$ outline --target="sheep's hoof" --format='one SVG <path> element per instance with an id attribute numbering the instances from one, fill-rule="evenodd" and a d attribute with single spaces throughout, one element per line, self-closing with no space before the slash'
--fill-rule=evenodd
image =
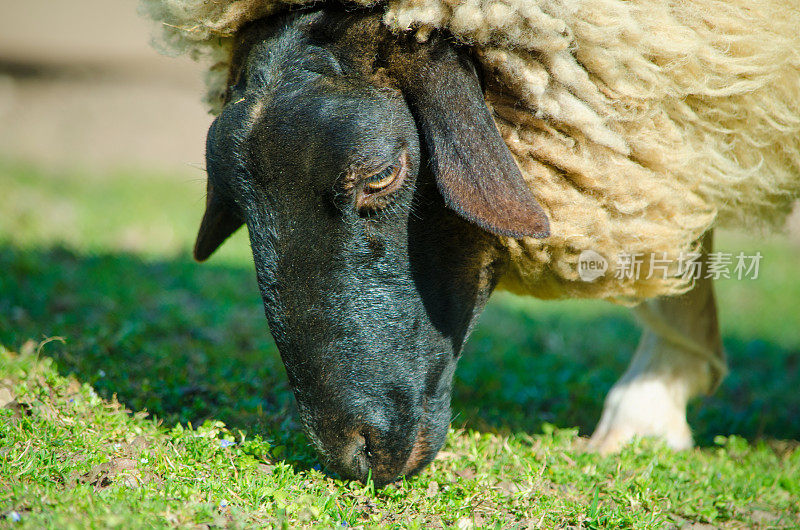
<path id="1" fill-rule="evenodd" d="M 691 432 L 685 416 L 686 400 L 676 399 L 675 391 L 662 381 L 652 379 L 643 381 L 621 382 L 614 386 L 607 397 L 601 419 L 588 444 L 588 450 L 606 454 L 617 452 L 627 443 L 635 437 L 655 437 L 663 439 L 669 447 L 678 450 L 690 449 L 693 445 Z"/>

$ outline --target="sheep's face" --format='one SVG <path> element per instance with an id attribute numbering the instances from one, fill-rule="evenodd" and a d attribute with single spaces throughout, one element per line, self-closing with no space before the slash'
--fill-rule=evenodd
<path id="1" fill-rule="evenodd" d="M 378 16 L 319 11 L 289 17 L 279 26 L 256 25 L 243 32 L 234 61 L 239 74 L 233 81 L 228 104 L 209 132 L 208 147 L 209 197 L 195 252 L 202 261 L 243 222 L 247 225 L 268 322 L 283 359 L 305 429 L 325 462 L 341 475 L 383 483 L 419 470 L 435 456 L 448 431 L 451 378 L 467 332 L 488 298 L 503 264 L 496 235 L 544 235 L 548 222 L 525 187 L 488 114 L 471 63 L 442 40 L 423 45 L 399 40 L 381 29 Z M 438 72 L 413 72 L 417 64 L 437 66 Z M 511 171 L 511 185 L 501 173 Z M 498 177 L 504 189 L 494 190 Z"/>

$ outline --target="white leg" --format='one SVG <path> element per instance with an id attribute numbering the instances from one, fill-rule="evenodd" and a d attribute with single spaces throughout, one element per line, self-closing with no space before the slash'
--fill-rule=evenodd
<path id="1" fill-rule="evenodd" d="M 605 453 L 617 451 L 635 436 L 654 436 L 663 438 L 670 447 L 683 450 L 693 445 L 690 429 L 686 420 L 686 405 L 691 398 L 700 394 L 713 392 L 728 371 L 721 345 L 712 281 L 708 279 L 699 279 L 692 290 L 679 297 L 654 299 L 641 305 L 635 311 L 645 327 L 638 349 L 625 375 L 614 385 L 606 399 L 601 419 L 590 441 L 590 448 Z M 710 232 L 703 241 L 704 253 L 711 252 L 712 238 Z"/>

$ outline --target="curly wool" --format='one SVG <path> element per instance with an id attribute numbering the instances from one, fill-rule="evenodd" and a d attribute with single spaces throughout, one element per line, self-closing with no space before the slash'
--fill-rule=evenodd
<path id="1" fill-rule="evenodd" d="M 536 197 L 550 216 L 552 236 L 546 239 L 504 240 L 513 265 L 503 287 L 542 298 L 589 297 L 628 301 L 684 292 L 691 284 L 675 274 L 682 253 L 691 252 L 702 234 L 712 227 L 780 227 L 800 189 L 800 0 L 390 0 L 385 6 L 384 22 L 395 31 L 415 31 L 422 40 L 435 28 L 448 30 L 460 41 L 474 47 L 487 75 L 486 98 L 501 132 Z M 211 58 L 209 101 L 213 110 L 219 109 L 227 73 L 231 38 L 242 24 L 294 5 L 310 3 L 302 0 L 141 0 L 141 11 L 162 24 L 161 49 Z M 591 282 L 581 281 L 578 272 L 579 255 L 592 249 L 614 264 L 619 253 L 642 254 L 642 274 L 617 279 L 612 271 Z M 669 276 L 647 274 L 651 258 L 671 262 Z M 378 3 L 371 0 L 351 0 L 366 7 Z"/>

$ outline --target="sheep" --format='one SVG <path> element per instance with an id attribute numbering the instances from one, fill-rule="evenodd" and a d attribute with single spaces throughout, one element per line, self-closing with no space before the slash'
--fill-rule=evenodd
<path id="1" fill-rule="evenodd" d="M 449 414 L 449 387 L 455 360 L 473 322 L 494 287 L 543 298 L 598 298 L 635 305 L 646 329 L 629 370 L 611 391 L 591 444 L 600 451 L 613 451 L 635 435 L 659 435 L 676 449 L 692 446 L 685 410 L 689 398 L 713 390 L 726 373 L 710 279 L 681 271 L 682 257 L 692 254 L 701 266 L 713 256 L 712 228 L 780 226 L 800 189 L 800 8 L 773 0 L 724 2 L 713 0 L 673 3 L 610 0 L 482 1 L 400 0 L 350 13 L 331 4 L 287 15 L 284 3 L 252 0 L 208 3 L 197 0 L 142 0 L 142 11 L 165 24 L 162 45 L 213 59 L 209 101 L 219 115 L 208 135 L 209 194 L 194 254 L 202 261 L 243 222 L 247 224 L 270 328 L 283 356 L 306 430 L 325 461 L 343 475 L 363 479 L 369 471 L 379 484 L 421 469 L 438 451 Z M 327 175 L 342 173 L 332 165 L 348 142 L 387 155 L 378 169 L 366 154 L 344 172 L 342 188 L 327 203 L 322 194 L 309 204 L 303 191 L 283 184 L 280 197 L 268 187 L 314 168 Z M 587 280 L 580 271 L 587 253 L 609 264 L 622 255 L 641 257 L 641 270 L 666 262 L 664 274 L 599 274 Z M 349 226 L 364 226 L 363 240 L 323 241 L 320 212 L 351 217 Z M 403 253 L 395 271 L 369 272 L 378 248 Z M 292 247 L 298 236 L 325 244 L 321 257 Z M 358 89 L 333 82 L 319 93 L 314 80 L 320 75 L 326 80 L 356 76 Z M 408 224 L 385 233 L 382 214 L 386 207 Z M 431 69 L 454 84 L 424 91 L 438 76 L 424 76 Z M 367 314 L 388 328 L 375 336 Z M 340 389 L 345 373 L 354 378 L 351 389 Z M 276 153 L 276 137 L 291 156 Z M 254 205 L 261 201 L 274 205 L 272 213 Z M 401 361 L 387 353 L 411 350 Z M 303 286 L 293 293 L 286 277 Z M 309 111 L 292 110 L 298 103 L 309 104 Z M 380 68 L 363 63 L 377 56 Z M 435 99 L 447 91 L 451 103 Z"/>
<path id="2" fill-rule="evenodd" d="M 395 32 L 415 31 L 419 39 L 438 27 L 474 49 L 487 78 L 486 99 L 502 134 L 538 201 L 547 209 L 554 233 L 547 240 L 508 240 L 506 244 L 519 266 L 507 289 L 543 298 L 600 298 L 625 303 L 687 292 L 691 283 L 671 275 L 655 278 L 601 278 L 589 283 L 580 280 L 577 262 L 582 251 L 593 250 L 611 261 L 622 252 L 656 255 L 666 252 L 671 259 L 696 247 L 698 239 L 713 226 L 733 228 L 772 228 L 781 226 L 800 191 L 800 75 L 800 38 L 796 30 L 800 21 L 800 3 L 775 0 L 666 2 L 607 0 L 548 0 L 534 3 L 526 0 L 395 0 L 386 5 L 383 22 Z M 199 0 L 140 0 L 140 11 L 161 23 L 163 32 L 156 42 L 163 51 L 210 58 L 208 101 L 213 113 L 219 112 L 226 90 L 234 35 L 243 24 L 305 1 L 237 0 L 206 2 Z M 357 0 L 353 4 L 373 5 L 375 0 Z"/>

